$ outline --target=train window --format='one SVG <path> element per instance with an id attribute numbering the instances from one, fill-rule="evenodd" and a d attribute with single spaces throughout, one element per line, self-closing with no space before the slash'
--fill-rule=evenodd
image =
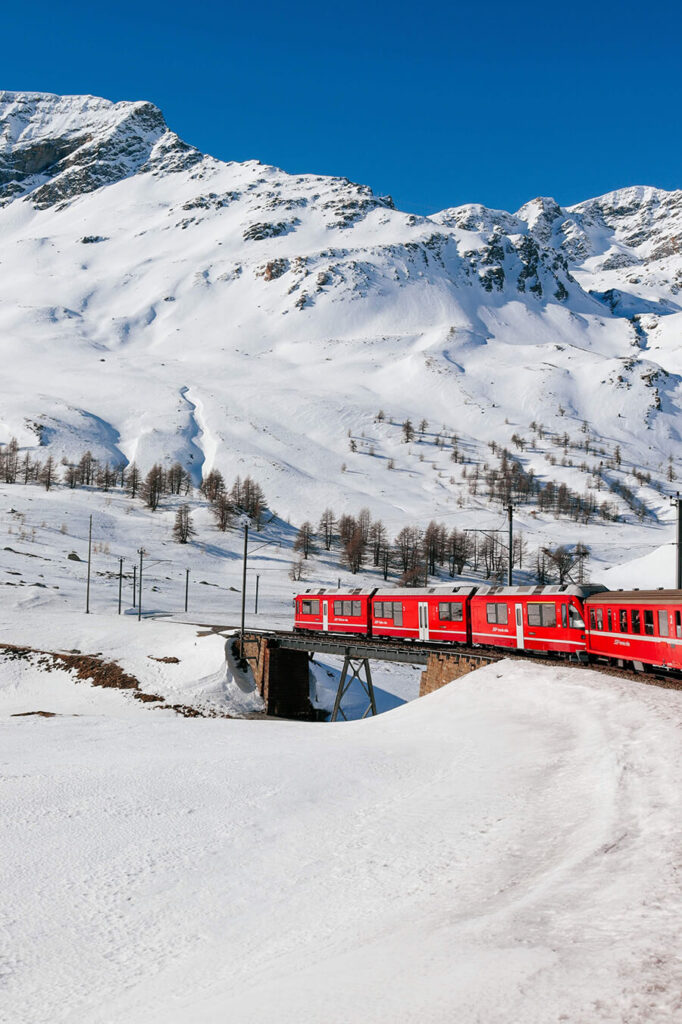
<path id="1" fill-rule="evenodd" d="M 570 604 L 569 609 L 569 623 L 571 628 L 585 629 L 585 623 L 582 617 L 574 606 Z"/>
<path id="2" fill-rule="evenodd" d="M 669 636 L 669 632 L 668 615 L 667 610 L 658 610 L 658 628 L 660 636 Z"/>
<path id="3" fill-rule="evenodd" d="M 301 614 L 308 615 L 319 614 L 319 600 L 302 600 Z"/>
<path id="4" fill-rule="evenodd" d="M 463 609 L 461 603 L 447 602 L 440 602 L 438 607 L 439 609 L 439 621 L 454 621 L 456 622 L 463 621 Z"/>
<path id="5" fill-rule="evenodd" d="M 654 617 L 653 610 L 647 609 L 644 612 L 644 629 L 646 635 L 654 635 Z"/>
<path id="6" fill-rule="evenodd" d="M 528 625 L 533 626 L 556 627 L 556 607 L 554 603 L 540 602 L 529 602 L 527 606 L 527 611 Z"/>
<path id="7" fill-rule="evenodd" d="M 595 611 L 596 619 L 596 626 L 598 630 L 603 630 L 603 609 L 598 607 Z"/>
<path id="8" fill-rule="evenodd" d="M 623 634 L 628 632 L 627 609 L 619 609 L 620 630 Z"/>
<path id="9" fill-rule="evenodd" d="M 393 620 L 396 625 L 403 625 L 402 614 L 402 602 L 386 602 L 374 602 L 374 616 L 378 619 L 388 619 Z M 361 615 L 360 602 L 352 602 L 358 609 L 352 614 Z"/>
<path id="10" fill-rule="evenodd" d="M 675 611 L 675 625 L 676 635 L 677 639 L 682 638 L 682 615 L 680 611 Z"/>
<path id="11" fill-rule="evenodd" d="M 352 616 L 352 601 L 345 601 L 344 599 L 343 606 L 343 616 Z"/>
<path id="12" fill-rule="evenodd" d="M 613 627 L 612 622 L 612 609 L 608 607 L 607 612 L 607 628 L 609 632 L 612 632 Z"/>
<path id="13" fill-rule="evenodd" d="M 358 618 L 361 614 L 361 601 L 352 601 L 352 615 Z"/>
<path id="14" fill-rule="evenodd" d="M 590 608 L 589 612 L 590 620 L 590 626 L 591 630 L 596 630 L 595 615 L 594 609 Z"/>
<path id="15" fill-rule="evenodd" d="M 507 607 L 506 603 L 498 602 L 490 602 L 492 603 L 487 603 L 486 610 L 487 619 L 488 623 L 507 624 L 508 620 Z"/>
<path id="16" fill-rule="evenodd" d="M 561 604 L 561 622 L 562 628 L 567 628 L 567 623 L 568 619 L 567 612 L 567 608 L 565 604 Z"/>
<path id="17" fill-rule="evenodd" d="M 631 628 L 632 632 L 637 634 L 641 633 L 640 610 L 633 609 L 631 613 Z"/>
<path id="18" fill-rule="evenodd" d="M 343 615 L 343 601 L 334 601 L 333 606 L 333 611 L 335 616 L 339 616 Z"/>

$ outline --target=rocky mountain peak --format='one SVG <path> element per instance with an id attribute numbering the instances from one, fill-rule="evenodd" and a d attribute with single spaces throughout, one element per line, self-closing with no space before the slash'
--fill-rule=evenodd
<path id="1" fill-rule="evenodd" d="M 161 111 L 150 102 L 114 102 L 90 96 L 57 96 L 52 94 L 0 92 L 0 206 L 18 198 L 28 198 L 38 208 L 48 207 L 115 182 L 132 174 L 164 167 L 168 172 L 186 167 L 202 159 L 202 155 L 181 141 L 168 129 Z"/>

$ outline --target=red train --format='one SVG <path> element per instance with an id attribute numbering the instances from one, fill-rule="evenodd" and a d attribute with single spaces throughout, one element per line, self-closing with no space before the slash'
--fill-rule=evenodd
<path id="1" fill-rule="evenodd" d="M 334 634 L 499 647 L 606 661 L 643 670 L 645 665 L 682 671 L 682 590 L 612 591 L 597 585 L 582 586 L 452 586 L 418 589 L 326 590 L 308 591 L 295 597 L 294 631 L 320 631 Z"/>

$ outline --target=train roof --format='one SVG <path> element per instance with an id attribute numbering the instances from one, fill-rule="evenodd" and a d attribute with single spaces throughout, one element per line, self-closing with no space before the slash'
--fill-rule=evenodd
<path id="1" fill-rule="evenodd" d="M 682 590 L 660 588 L 655 590 L 609 591 L 605 594 L 593 595 L 588 598 L 586 603 L 590 602 L 616 604 L 665 604 L 682 605 Z"/>
<path id="2" fill-rule="evenodd" d="M 475 586 L 464 586 L 446 585 L 444 586 L 434 586 L 429 588 L 419 587 L 407 588 L 377 589 L 375 596 L 385 599 L 389 599 L 398 596 L 409 596 L 413 597 L 434 596 L 446 596 L 450 595 L 465 596 L 469 596 L 479 589 Z"/>
<path id="3" fill-rule="evenodd" d="M 326 596 L 343 596 L 348 597 L 363 596 L 370 597 L 376 592 L 376 588 L 369 589 L 357 588 L 352 588 L 310 588 L 298 594 L 297 596 L 310 595 L 314 597 L 323 595 Z"/>
<path id="4" fill-rule="evenodd" d="M 567 584 L 562 585 L 512 586 L 485 586 L 478 589 L 477 596 L 508 596 L 529 597 L 538 595 L 557 596 L 573 596 L 586 599 L 595 594 L 607 591 L 607 587 L 597 584 L 587 584 L 581 585 Z"/>

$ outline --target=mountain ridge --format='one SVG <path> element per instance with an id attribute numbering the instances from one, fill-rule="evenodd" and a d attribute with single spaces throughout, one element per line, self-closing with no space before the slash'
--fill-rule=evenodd
<path id="1" fill-rule="evenodd" d="M 678 458 L 682 358 L 676 343 L 680 322 L 682 194 L 636 185 L 564 208 L 547 196 L 532 199 L 513 214 L 467 203 L 424 218 L 395 208 L 392 200 L 345 178 L 290 174 L 256 161 L 223 163 L 180 141 L 153 103 L 0 92 L 0 356 L 8 370 L 1 388 L 0 442 L 15 433 L 28 446 L 39 436 L 60 456 L 72 457 L 88 446 L 105 458 L 149 464 L 164 456 L 197 467 L 197 444 L 203 452 L 202 468 L 253 469 L 278 502 L 289 502 L 293 516 L 304 516 L 308 499 L 324 507 L 326 494 L 360 504 L 374 498 L 388 514 L 406 506 L 445 511 L 473 501 L 467 484 L 434 459 L 435 477 L 408 460 L 399 486 L 387 482 L 384 466 L 408 451 L 375 422 L 384 407 L 395 423 L 426 418 L 465 440 L 482 466 L 491 442 L 507 445 L 535 421 L 557 434 L 587 422 L 595 437 L 622 448 L 632 466 L 653 470 L 664 485 L 666 460 Z M 634 491 L 653 507 L 661 497 L 637 483 Z M 365 455 L 360 461 L 348 449 L 349 430 Z M 561 468 L 547 469 L 545 452 L 535 470 L 561 477 Z"/>

